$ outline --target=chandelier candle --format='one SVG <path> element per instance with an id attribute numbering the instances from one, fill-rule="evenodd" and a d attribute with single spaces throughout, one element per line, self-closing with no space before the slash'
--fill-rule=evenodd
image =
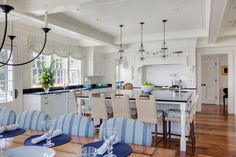
<path id="1" fill-rule="evenodd" d="M 45 23 L 45 28 L 48 28 L 48 11 L 47 12 L 46 10 L 44 19 Z"/>
<path id="2" fill-rule="evenodd" d="M 10 35 L 13 35 L 13 20 L 10 20 Z"/>
<path id="3" fill-rule="evenodd" d="M 7 0 L 3 0 L 3 4 L 7 4 Z"/>

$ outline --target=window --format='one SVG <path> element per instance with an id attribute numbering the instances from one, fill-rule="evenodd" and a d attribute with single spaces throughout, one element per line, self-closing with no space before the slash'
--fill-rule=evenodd
<path id="1" fill-rule="evenodd" d="M 65 58 L 60 57 L 56 56 L 54 56 L 53 60 L 57 61 L 55 63 L 55 86 L 64 86 L 66 83 L 66 75 L 65 77 L 67 66 L 67 59 Z"/>
<path id="2" fill-rule="evenodd" d="M 81 69 L 81 60 L 73 59 L 74 58 L 69 58 L 69 84 L 72 85 L 76 84 L 80 84 L 82 83 L 81 78 L 82 78 L 81 75 L 82 74 L 81 71 L 82 67 Z"/>
<path id="3" fill-rule="evenodd" d="M 46 67 L 50 66 L 51 61 L 55 61 L 54 66 L 55 64 L 55 86 L 73 85 L 82 83 L 81 81 L 82 71 L 81 64 L 81 60 L 76 59 L 69 57 L 70 58 L 65 58 L 54 55 L 53 56 L 41 55 L 33 62 L 33 82 L 32 80 L 33 87 L 38 87 L 42 86 L 39 83 L 39 78 L 42 71 L 42 69 L 40 63 L 42 62 Z M 35 56 L 38 54 L 34 53 L 32 54 Z"/>
<path id="4" fill-rule="evenodd" d="M 40 55 L 33 63 L 33 85 L 34 87 L 38 87 L 40 86 L 39 81 L 39 77 L 42 72 L 41 63 L 43 63 L 46 67 L 50 66 L 51 58 L 51 56 L 44 55 Z M 37 54 L 38 53 L 33 53 L 33 57 L 35 57 Z"/>
<path id="5" fill-rule="evenodd" d="M 0 102 L 5 102 L 14 100 L 13 99 L 13 67 L 11 66 L 2 66 L 4 67 L 0 67 Z M 0 52 L 0 57 L 2 61 L 3 61 L 7 60 L 10 54 L 10 50 L 4 49 L 3 48 L 1 54 Z M 9 63 L 12 63 L 12 60 L 10 60 Z"/>

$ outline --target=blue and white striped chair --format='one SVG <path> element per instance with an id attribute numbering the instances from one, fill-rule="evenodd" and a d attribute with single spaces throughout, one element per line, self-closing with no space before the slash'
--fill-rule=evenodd
<path id="1" fill-rule="evenodd" d="M 102 139 L 103 139 L 103 131 L 101 131 L 105 128 L 110 128 L 114 127 L 118 129 L 117 134 L 121 142 L 127 143 L 130 144 L 134 144 L 146 146 L 151 146 L 152 142 L 152 135 L 150 125 L 144 123 L 140 121 L 132 119 L 118 118 L 112 118 L 102 123 L 102 124 L 99 131 L 99 138 Z"/>
<path id="2" fill-rule="evenodd" d="M 0 114 L 1 124 L 3 125 L 7 125 L 14 124 L 16 121 L 16 115 L 14 111 L 6 107 L 0 107 Z"/>
<path id="3" fill-rule="evenodd" d="M 43 113 L 40 111 L 35 110 L 33 111 L 25 111 L 20 114 L 17 120 L 17 122 L 20 128 L 23 128 L 29 130 L 43 131 L 43 126 L 42 122 L 45 120 L 50 118 L 47 114 Z"/>
<path id="4" fill-rule="evenodd" d="M 61 129 L 63 133 L 74 136 L 79 136 L 91 138 L 95 136 L 95 128 L 94 123 L 91 118 L 84 116 L 83 116 L 79 114 L 74 114 L 70 113 L 68 114 L 62 115 L 55 119 L 55 128 L 57 129 Z"/>

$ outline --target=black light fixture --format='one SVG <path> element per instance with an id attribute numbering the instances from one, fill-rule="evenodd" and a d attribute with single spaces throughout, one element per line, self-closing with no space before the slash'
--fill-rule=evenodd
<path id="1" fill-rule="evenodd" d="M 163 19 L 165 20 L 162 20 L 164 28 L 164 35 L 163 33 L 164 37 L 163 42 L 160 53 L 162 53 L 162 57 L 165 58 L 168 56 L 168 51 L 167 53 L 168 49 L 166 42 L 165 31 L 165 25 L 167 21 L 167 19 Z"/>
<path id="2" fill-rule="evenodd" d="M 137 58 L 141 61 L 144 61 L 145 59 L 144 52 L 145 54 L 145 52 L 143 44 L 143 26 L 144 22 L 140 22 L 141 28 L 141 42 L 138 52 L 139 54 L 139 58 Z"/>
<path id="3" fill-rule="evenodd" d="M 119 50 L 118 51 L 120 55 L 119 58 L 119 59 L 120 64 L 123 60 L 123 57 L 124 49 L 122 41 L 122 27 L 125 25 L 119 25 L 120 29 L 120 39 Z"/>
<path id="4" fill-rule="evenodd" d="M 20 63 L 9 63 L 10 59 L 11 59 L 13 50 L 13 40 L 14 40 L 16 36 L 13 35 L 13 33 L 12 29 L 13 25 L 12 20 L 10 26 L 10 35 L 8 35 L 9 38 L 11 42 L 10 54 L 6 61 L 7 62 L 0 61 L 0 67 L 8 65 L 9 66 L 19 66 L 27 64 L 34 61 L 36 58 L 40 56 L 44 49 L 46 45 L 47 39 L 47 33 L 52 29 L 48 28 L 48 23 L 47 16 L 48 14 L 46 10 L 45 15 L 45 27 L 42 28 L 43 32 L 45 33 L 44 42 L 43 46 L 40 52 L 32 59 L 28 61 Z M 3 44 L 4 45 L 7 33 L 8 21 L 8 13 L 15 9 L 12 6 L 8 5 L 6 0 L 4 0 L 4 4 L 2 4 L 0 5 L 0 9 L 1 9 L 4 14 L 5 12 L 5 24 L 4 33 L 0 48 L 0 53 L 2 53 Z"/>

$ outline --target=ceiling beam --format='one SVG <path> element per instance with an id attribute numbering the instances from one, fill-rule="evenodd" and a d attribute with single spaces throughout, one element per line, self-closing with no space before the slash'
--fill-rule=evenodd
<path id="1" fill-rule="evenodd" d="M 117 3 L 123 1 L 127 1 L 125 0 L 53 0 L 47 1 L 43 0 L 26 0 L 26 11 L 39 16 L 40 15 L 44 15 L 45 11 L 47 10 L 49 14 L 56 13 L 58 13 L 71 10 L 89 8 L 87 7 L 92 7 L 106 5 L 114 3 Z"/>
<path id="2" fill-rule="evenodd" d="M 221 1 L 215 0 L 211 0 L 210 12 L 209 25 L 209 36 L 208 40 L 209 44 L 212 44 L 216 43 L 219 36 L 220 31 L 222 26 L 223 20 L 226 15 L 230 9 L 230 8 L 232 1 L 233 0 L 219 0 Z"/>
<path id="3" fill-rule="evenodd" d="M 114 47 L 118 47 L 112 42 L 113 38 L 114 37 L 106 33 L 100 31 L 93 27 L 80 22 L 78 22 L 73 19 L 62 14 L 50 14 L 48 17 L 49 23 L 49 27 L 53 29 L 51 30 L 57 32 L 60 32 L 62 35 L 64 32 L 65 36 L 71 36 L 71 38 L 85 39 L 85 40 L 99 43 L 103 45 L 108 45 Z M 41 17 L 28 13 L 24 7 L 24 3 L 20 2 L 21 0 L 17 1 L 13 1 L 15 2 L 10 1 L 10 5 L 14 6 L 16 8 L 9 14 L 17 18 L 24 24 L 30 24 L 39 27 L 43 27 L 44 25 L 44 21 L 42 15 Z"/>

